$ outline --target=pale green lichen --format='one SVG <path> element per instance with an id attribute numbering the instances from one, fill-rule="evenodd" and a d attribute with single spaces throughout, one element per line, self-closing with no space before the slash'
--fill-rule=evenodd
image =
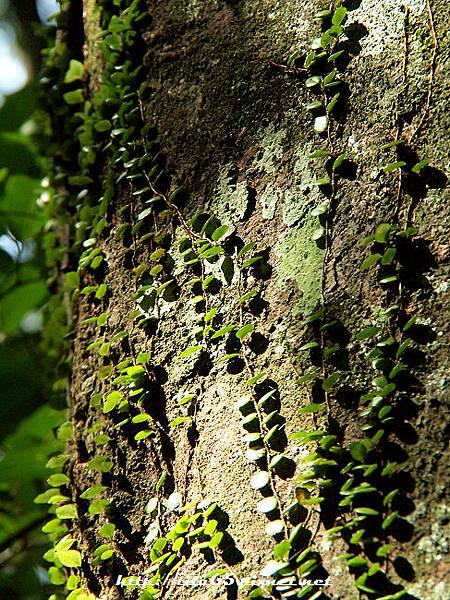
<path id="1" fill-rule="evenodd" d="M 277 205 L 279 201 L 282 196 L 282 190 L 274 185 L 270 183 L 260 195 L 259 200 L 261 207 L 261 213 L 263 219 L 271 219 L 274 217 Z"/>
<path id="2" fill-rule="evenodd" d="M 283 44 L 290 43 L 291 47 L 291 51 L 295 50 L 304 39 L 310 27 L 310 22 L 305 16 L 305 10 L 299 10 L 298 2 L 294 0 L 283 0 L 282 2 L 271 0 L 260 0 L 256 2 L 253 0 L 245 0 L 240 8 L 242 14 L 245 19 L 254 19 L 259 17 L 264 19 L 264 32 L 269 35 L 273 43 Z"/>
<path id="3" fill-rule="evenodd" d="M 294 225 L 305 218 L 312 208 L 321 202 L 322 198 L 313 173 L 310 168 L 310 160 L 308 157 L 311 151 L 311 148 L 303 148 L 297 151 L 293 171 L 293 179 L 292 183 L 279 186 L 269 183 L 259 197 L 263 219 L 271 219 L 275 216 L 276 209 L 279 204 L 283 203 L 282 214 L 283 221 L 286 225 L 290 226 Z M 272 158 L 269 154 L 266 147 L 265 155 L 268 160 Z"/>
<path id="4" fill-rule="evenodd" d="M 443 567 L 447 563 L 450 550 L 450 507 L 442 504 L 435 507 L 431 520 L 431 530 L 429 536 L 423 536 L 419 541 L 414 559 L 414 566 L 418 576 L 418 581 L 407 586 L 408 592 L 414 596 L 431 600 L 439 600 L 450 597 L 450 580 L 439 581 L 435 578 L 427 577 L 427 571 L 437 572 L 439 565 Z M 411 519 L 422 520 L 429 517 L 429 506 L 423 503 L 419 503 Z M 423 572 L 424 576 L 420 577 Z"/>
<path id="5" fill-rule="evenodd" d="M 315 181 L 314 175 L 310 168 L 310 160 L 308 157 L 311 151 L 309 148 L 303 148 L 297 151 L 294 167 L 294 184 L 284 193 L 283 222 L 287 225 L 291 226 L 303 219 L 310 211 L 315 206 L 323 200 L 318 187 Z"/>
<path id="6" fill-rule="evenodd" d="M 316 219 L 308 216 L 304 224 L 290 230 L 283 235 L 275 247 L 275 251 L 278 258 L 278 276 L 277 285 L 281 288 L 285 287 L 288 282 L 294 280 L 301 294 L 301 298 L 295 308 L 295 312 L 307 312 L 314 309 L 321 297 L 324 253 L 312 239 L 312 234 L 317 226 Z"/>
<path id="7" fill-rule="evenodd" d="M 413 15 L 419 15 L 425 10 L 425 0 L 404 0 L 400 2 L 397 0 L 363 0 L 357 8 L 349 12 L 347 24 L 358 23 L 366 28 L 367 34 L 360 40 L 361 50 L 360 57 L 380 55 L 387 51 L 385 49 L 396 48 L 403 44 L 403 24 L 406 6 Z"/>
<path id="8" fill-rule="evenodd" d="M 254 162 L 253 167 L 265 173 L 270 174 L 276 171 L 277 167 L 277 164 L 283 156 L 284 151 L 283 144 L 287 134 L 286 130 L 282 129 L 278 129 L 271 123 L 268 127 L 263 130 L 261 144 L 261 149 Z"/>
<path id="9" fill-rule="evenodd" d="M 247 209 L 248 203 L 248 189 L 246 181 L 236 183 L 233 174 L 234 167 L 233 163 L 228 163 L 220 168 L 218 182 L 212 199 L 208 205 L 209 210 L 225 224 L 231 227 L 235 227 L 243 218 Z"/>
<path id="10" fill-rule="evenodd" d="M 208 3 L 205 3 L 204 0 L 179 0 L 176 7 L 173 13 L 177 14 L 178 11 L 178 17 L 182 18 L 183 22 L 187 22 L 190 20 L 199 19 L 203 17 L 206 12 L 212 8 L 217 8 L 218 4 L 218 0 L 214 0 Z"/>

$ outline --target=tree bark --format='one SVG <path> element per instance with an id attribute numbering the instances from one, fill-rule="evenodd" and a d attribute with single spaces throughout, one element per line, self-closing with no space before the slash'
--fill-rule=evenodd
<path id="1" fill-rule="evenodd" d="M 80 293 L 73 298 L 73 364 L 70 384 L 70 418 L 74 429 L 69 471 L 72 495 L 81 516 L 73 524 L 83 560 L 82 583 L 100 598 L 139 597 L 116 583 L 118 576 L 141 575 L 152 563 L 146 537 L 155 523 L 164 537 L 183 514 L 174 503 L 218 503 L 214 516 L 225 534 L 218 549 L 197 549 L 187 541 L 177 556 L 186 559 L 177 576 L 203 579 L 216 566 L 227 574 L 258 577 L 275 545 L 302 523 L 300 550 L 311 544 L 320 565 L 316 578 L 330 578 L 323 597 L 351 600 L 367 593 L 373 599 L 407 588 L 409 597 L 429 600 L 450 597 L 443 556 L 448 553 L 450 505 L 445 504 L 448 407 L 444 404 L 447 189 L 445 189 L 449 43 L 444 39 L 448 6 L 444 1 L 394 0 L 349 2 L 340 75 L 343 93 L 326 135 L 313 131 L 314 114 L 305 106 L 316 98 L 305 82 L 312 75 L 303 67 L 312 40 L 321 34 L 321 21 L 313 16 L 325 6 L 320 2 L 166 0 L 149 3 L 151 23 L 137 23 L 137 47 L 143 54 L 141 80 L 146 84 L 138 106 L 144 123 L 155 129 L 142 134 L 141 126 L 127 142 L 141 150 L 154 134 L 164 176 L 139 182 L 147 195 L 140 195 L 134 180 L 119 177 L 129 167 L 113 166 L 114 192 L 106 215 L 106 227 L 94 238 L 104 260 L 98 270 L 80 269 L 81 291 L 84 286 L 108 284 L 104 297 Z M 372 390 L 371 380 L 378 375 L 366 357 L 372 339 L 354 337 L 370 325 L 393 335 L 396 349 L 406 335 L 401 329 L 411 316 L 417 315 L 411 350 L 404 361 L 406 374 L 390 397 L 394 419 L 373 459 L 384 466 L 398 460 L 399 468 L 382 494 L 399 487 L 397 525 L 385 533 L 392 548 L 380 589 L 371 593 L 355 586 L 360 570 L 347 567 L 339 556 L 360 544 L 338 534 L 327 542 L 326 530 L 339 524 L 342 497 L 337 487 L 310 490 L 311 497 L 326 497 L 321 506 L 303 502 L 301 478 L 308 465 L 301 460 L 317 447 L 290 436 L 301 430 L 323 429 L 335 436 L 348 461 L 358 461 L 347 452 L 366 436 L 359 398 Z M 280 427 L 274 439 L 264 445 L 263 467 L 247 460 L 248 444 L 243 439 L 253 425 L 243 425 L 236 401 L 248 395 L 252 402 L 273 389 L 273 419 Z M 379 247 L 359 245 L 380 223 L 419 227 L 413 238 L 401 238 L 397 253 L 400 282 L 380 283 L 380 267 L 361 270 L 362 261 Z M 102 87 L 103 60 L 96 35 L 116 7 L 85 1 L 85 68 L 89 69 L 86 89 L 92 100 Z M 150 421 L 117 425 L 127 417 L 126 407 L 105 412 L 104 404 L 113 390 L 126 397 L 117 365 L 129 358 L 129 366 L 145 363 L 143 386 L 145 394 L 127 398 L 130 418 L 146 412 Z M 247 588 L 195 587 L 176 584 L 175 574 L 163 584 L 162 598 L 247 598 Z M 228 230 L 218 243 L 223 253 L 186 266 L 182 251 L 192 245 L 199 254 L 198 239 L 227 224 Z M 266 534 L 267 516 L 255 508 L 264 496 L 274 496 L 283 509 L 298 501 L 296 509 L 281 516 L 283 530 L 277 537 Z M 104 484 L 111 504 L 106 513 L 91 516 L 80 494 L 90 485 Z M 286 454 L 286 470 L 270 476 L 269 491 L 252 489 L 251 478 L 260 467 L 264 471 L 277 452 Z M 98 527 L 110 521 L 115 524 L 113 557 L 96 565 L 92 554 L 102 542 Z M 308 156 L 321 148 L 328 148 L 335 159 L 345 153 L 343 167 L 333 170 Z M 109 473 L 88 468 L 96 454 L 113 462 Z M 174 280 L 151 301 L 152 292 L 138 291 Z M 311 326 L 304 319 L 323 306 L 322 320 Z M 205 334 L 204 315 L 214 308 L 213 330 Z M 211 333 L 232 324 L 242 340 L 231 331 L 211 339 Z M 268 411 L 251 405 L 260 427 Z M 300 410 L 312 402 L 326 409 L 313 414 Z M 107 186 L 106 165 L 92 177 Z M 108 312 L 106 326 L 85 320 Z M 316 380 L 311 384 L 298 381 L 316 367 Z M 148 500 L 158 497 L 157 513 L 146 513 Z M 387 173 L 381 168 L 400 160 L 406 165 Z M 323 384 L 335 372 L 340 380 L 327 390 Z M 344 461 L 331 475 L 342 484 Z M 241 258 L 236 256 L 245 244 L 257 245 Z M 404 144 L 385 150 L 379 147 L 396 139 Z M 328 201 L 328 212 L 318 216 L 314 209 Z M 316 185 L 321 176 L 331 175 L 331 185 Z M 414 174 L 413 166 L 427 158 L 430 163 Z M 103 445 L 94 442 L 100 432 L 111 439 Z M 140 429 L 152 431 L 148 438 L 135 440 Z M 398 306 L 394 317 L 382 316 L 383 310 Z M 146 207 L 157 207 L 150 218 L 141 216 Z M 286 62 L 296 50 L 302 50 L 298 61 Z M 324 359 L 323 351 L 336 344 L 335 352 Z M 250 257 L 263 257 L 247 267 L 242 264 Z M 143 198 L 158 197 L 157 203 L 144 205 Z M 214 218 L 202 233 L 199 223 Z M 168 474 L 161 488 L 156 487 L 163 473 Z M 161 263 L 162 275 L 150 270 Z M 247 382 L 262 372 L 260 382 Z"/>

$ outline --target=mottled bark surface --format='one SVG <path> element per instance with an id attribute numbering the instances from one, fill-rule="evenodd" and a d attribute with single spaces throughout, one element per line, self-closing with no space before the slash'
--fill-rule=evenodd
<path id="1" fill-rule="evenodd" d="M 421 275 L 426 286 L 405 292 L 402 302 L 435 331 L 416 367 L 403 430 L 392 436 L 392 454 L 406 460 L 404 515 L 412 527 L 396 542 L 395 553 L 402 558 L 391 566 L 392 579 L 402 581 L 415 599 L 440 600 L 450 595 L 444 583 L 444 557 L 448 558 L 450 505 L 445 499 L 448 431 L 444 389 L 446 375 L 445 344 L 448 322 L 443 309 L 447 284 L 445 233 L 449 224 L 446 173 L 450 44 L 444 33 L 449 14 L 446 1 L 431 2 L 439 44 L 428 112 L 425 116 L 433 47 L 428 8 L 422 0 L 404 0 L 408 15 L 396 0 L 361 0 L 349 14 L 349 47 L 351 59 L 343 76 L 349 96 L 339 116 L 333 142 L 348 154 L 351 165 L 337 190 L 330 245 L 326 252 L 311 239 L 317 221 L 309 213 L 323 198 L 314 182 L 316 166 L 306 157 L 319 145 L 305 106 L 309 99 L 301 71 L 289 72 L 281 66 L 294 49 L 306 47 L 318 26 L 312 15 L 323 7 L 321 2 L 167 0 L 150 3 L 151 28 L 142 34 L 149 48 L 145 63 L 149 91 L 145 117 L 156 128 L 174 188 L 181 185 L 187 190 L 180 208 L 187 217 L 203 209 L 227 223 L 244 242 L 257 242 L 271 269 L 250 275 L 244 284 L 258 287 L 261 297 L 250 306 L 257 326 L 247 356 L 256 371 L 266 371 L 278 388 L 287 437 L 311 419 L 297 412 L 308 401 L 302 388 L 294 382 L 306 365 L 299 348 L 304 342 L 302 317 L 324 297 L 331 316 L 339 320 L 347 346 L 339 364 L 347 374 L 341 392 L 331 397 L 331 415 L 345 442 L 361 435 L 356 413 L 358 395 L 368 379 L 367 366 L 349 337 L 366 325 L 384 300 L 371 272 L 362 274 L 358 267 L 367 253 L 357 243 L 380 223 L 397 219 L 420 227 L 409 267 Z M 196 313 L 189 288 L 183 289 L 178 299 L 161 307 L 157 334 L 153 336 L 132 328 L 127 315 L 135 308 L 133 267 L 148 259 L 151 245 L 139 244 L 132 259 L 114 230 L 123 220 L 118 210 L 111 218 L 111 234 L 100 243 L 109 267 L 105 279 L 109 287 L 109 328 L 129 330 L 128 340 L 114 350 L 115 361 L 151 349 L 156 366 L 145 408 L 159 424 L 158 435 L 149 442 L 139 443 L 120 429 L 110 433 L 115 439 L 102 453 L 110 455 L 115 466 L 104 478 L 113 487 L 111 519 L 118 526 L 118 554 L 113 566 L 86 570 L 87 582 L 101 598 L 118 598 L 128 594 L 113 584 L 116 576 L 142 573 L 150 561 L 144 539 L 150 519 L 143 511 L 163 468 L 170 472 L 172 489 L 181 493 L 185 501 L 205 499 L 217 502 L 226 515 L 227 530 L 238 550 L 233 570 L 240 575 L 257 574 L 269 557 L 273 542 L 263 531 L 267 520 L 254 509 L 261 495 L 248 485 L 254 468 L 245 460 L 237 398 L 246 391 L 243 375 L 222 364 L 181 361 L 178 354 L 192 343 Z M 88 480 L 98 482 L 84 467 L 93 454 L 89 401 L 93 393 L 107 391 L 107 382 L 95 374 L 103 361 L 86 352 L 93 330 L 82 320 L 93 313 L 90 298 L 81 296 L 74 308 L 75 339 L 71 398 L 77 452 L 74 487 L 85 488 Z M 399 118 L 407 139 L 425 114 L 424 122 L 410 144 L 420 159 L 429 158 L 431 167 L 425 179 L 407 181 L 399 202 L 396 176 L 379 175 L 386 160 L 378 146 L 396 137 Z M 319 531 L 315 541 L 331 578 L 329 598 L 350 600 L 359 597 L 351 577 L 336 557 L 345 547 L 339 542 L 325 544 Z M 237 318 L 238 276 L 224 280 L 212 301 L 227 310 L 230 321 Z M 175 401 L 187 393 L 198 394 L 194 428 L 170 428 L 167 423 L 184 413 Z M 171 587 L 166 598 L 226 598 L 225 591 Z M 95 548 L 94 519 L 81 520 L 82 548 Z M 182 571 L 202 575 L 208 567 L 201 553 L 193 553 Z M 169 213 L 165 227 L 173 242 L 185 234 L 180 221 Z M 276 491 L 283 498 L 293 497 L 294 483 L 279 478 Z M 295 460 L 304 453 L 304 448 L 290 441 L 284 451 Z M 116 209 L 130 201 L 130 189 L 120 185 Z"/>

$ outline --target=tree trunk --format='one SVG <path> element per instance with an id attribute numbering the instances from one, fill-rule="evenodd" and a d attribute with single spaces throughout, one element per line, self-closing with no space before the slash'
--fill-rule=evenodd
<path id="1" fill-rule="evenodd" d="M 298 588 L 297 597 L 359 598 L 401 597 L 439 600 L 450 596 L 443 559 L 448 550 L 449 506 L 444 503 L 447 461 L 445 383 L 445 220 L 448 215 L 445 169 L 449 46 L 444 37 L 448 4 L 442 0 L 369 1 L 336 3 L 330 14 L 315 18 L 325 3 L 264 0 L 167 0 L 144 3 L 110 2 L 84 1 L 83 89 L 79 79 L 59 83 L 62 93 L 83 90 L 83 106 L 74 96 L 53 119 L 57 148 L 52 177 L 68 216 L 64 230 L 69 237 L 66 290 L 72 295 L 73 351 L 69 398 L 73 438 L 69 445 L 69 490 L 78 514 L 69 531 L 83 559 L 78 586 L 101 598 L 157 597 L 157 591 L 126 588 L 120 578 L 145 574 L 163 598 L 223 598 L 284 597 Z M 283 588 L 252 582 L 226 586 L 213 579 L 193 587 L 217 568 L 219 577 L 293 577 L 294 585 Z M 58 41 L 63 72 L 80 51 L 61 29 Z M 110 488 L 87 500 L 80 497 L 87 487 L 101 484 Z M 304 579 L 328 581 L 308 590 Z"/>

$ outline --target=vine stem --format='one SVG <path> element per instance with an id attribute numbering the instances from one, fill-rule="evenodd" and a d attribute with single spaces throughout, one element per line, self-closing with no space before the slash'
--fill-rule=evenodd
<path id="1" fill-rule="evenodd" d="M 409 143 L 419 133 L 429 113 L 431 99 L 432 95 L 435 71 L 436 67 L 436 61 L 438 50 L 438 42 L 430 0 L 426 0 L 426 4 L 433 45 L 433 49 L 430 61 L 428 87 L 427 95 L 424 110 L 417 126 L 412 133 L 409 139 Z"/>
<path id="2" fill-rule="evenodd" d="M 271 453 L 268 445 L 263 436 L 263 444 L 265 452 L 265 458 L 267 465 L 267 473 L 268 471 L 271 490 L 278 503 L 280 516 L 283 526 L 285 538 L 288 539 L 289 535 L 288 527 L 282 508 L 282 502 L 275 485 L 272 472 L 269 466 L 269 460 Z M 259 426 L 263 431 L 263 418 L 259 407 L 257 401 L 253 399 L 254 408 L 258 417 Z M 242 271 L 238 263 L 238 281 L 239 297 L 241 296 L 242 288 Z M 254 374 L 251 368 L 248 359 L 243 351 L 243 358 L 247 371 L 250 376 Z M 241 303 L 239 308 L 240 318 L 240 323 L 242 326 L 243 318 L 243 309 Z"/>
<path id="3" fill-rule="evenodd" d="M 404 45 L 402 65 L 401 76 L 401 87 L 405 84 L 407 76 L 407 71 L 409 52 L 409 45 L 408 30 L 410 11 L 409 7 L 405 7 L 405 13 L 403 23 L 403 39 Z M 397 185 L 395 207 L 395 217 L 397 220 L 401 205 L 403 179 L 403 175 L 401 167 L 397 173 Z M 397 124 L 395 137 L 395 141 L 400 141 L 403 129 L 403 125 L 398 116 L 398 111 L 396 108 L 396 118 Z"/>

